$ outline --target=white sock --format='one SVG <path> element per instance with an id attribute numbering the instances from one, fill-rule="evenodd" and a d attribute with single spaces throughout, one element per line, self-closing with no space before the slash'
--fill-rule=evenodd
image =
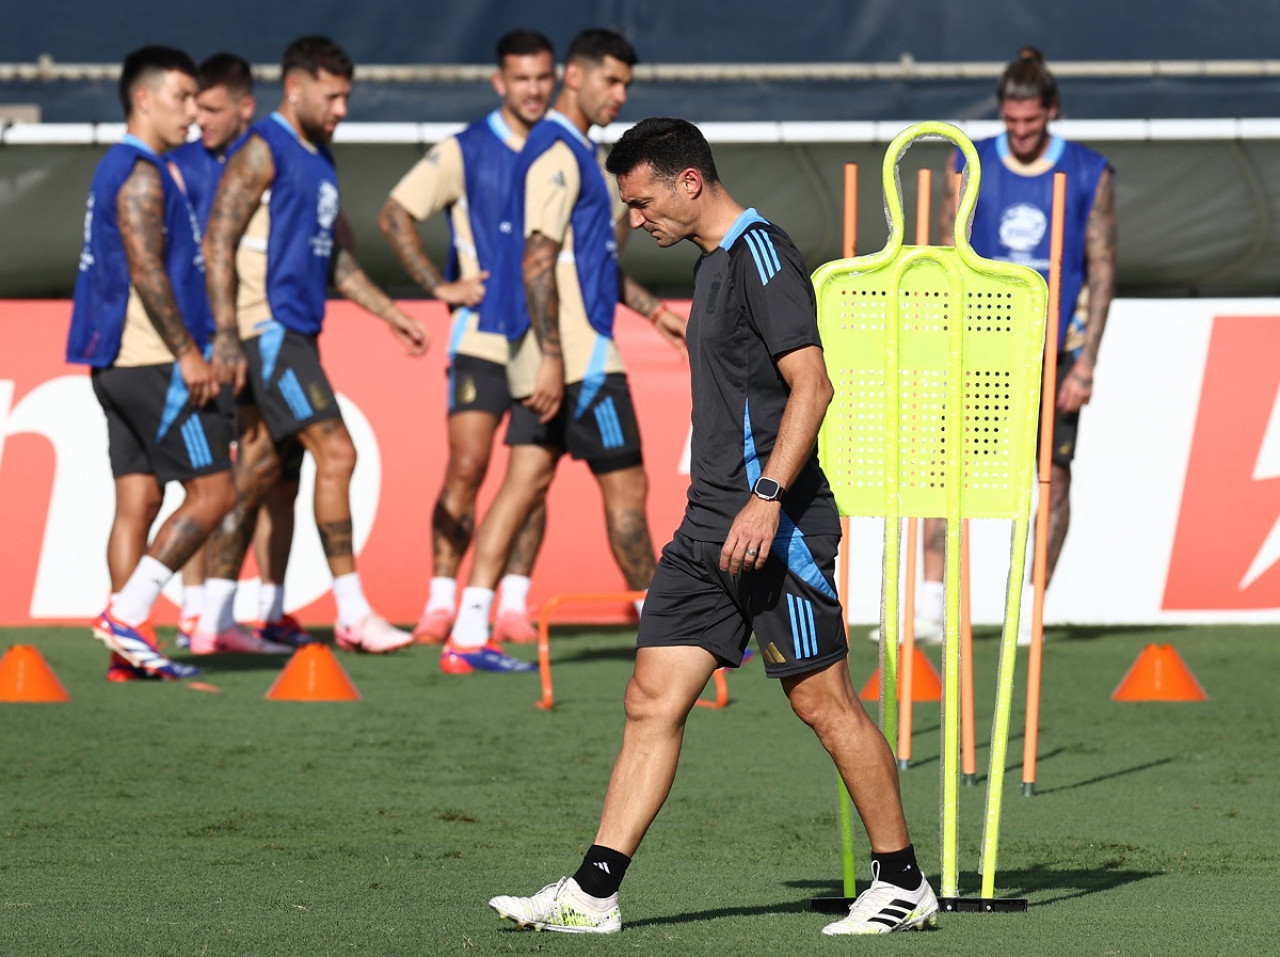
<path id="1" fill-rule="evenodd" d="M 429 597 L 425 609 L 428 612 L 439 610 L 453 611 L 456 601 L 457 583 L 455 578 L 442 576 L 431 578 Z"/>
<path id="2" fill-rule="evenodd" d="M 183 592 L 183 600 L 181 616 L 184 620 L 198 617 L 202 612 L 204 596 L 204 590 L 203 583 L 199 584 L 184 585 Z"/>
<path id="3" fill-rule="evenodd" d="M 501 579 L 500 586 L 501 597 L 499 604 L 499 612 L 515 612 L 522 615 L 527 614 L 527 597 L 530 587 L 531 581 L 528 576 L 508 574 Z"/>
<path id="4" fill-rule="evenodd" d="M 259 608 L 259 620 L 265 623 L 278 621 L 284 616 L 284 594 L 282 585 L 262 581 L 259 586 L 258 598 Z"/>
<path id="5" fill-rule="evenodd" d="M 216 635 L 235 626 L 234 611 L 234 601 L 238 583 L 234 580 L 220 579 L 206 579 L 204 586 L 205 596 L 197 630 L 202 633 Z"/>
<path id="6" fill-rule="evenodd" d="M 489 619 L 494 597 L 494 590 L 485 588 L 466 587 L 463 592 L 450 640 L 455 647 L 473 649 L 485 644 L 489 637 Z"/>
<path id="7" fill-rule="evenodd" d="M 172 570 L 156 559 L 148 555 L 144 555 L 126 583 L 110 606 L 112 616 L 127 625 L 134 627 L 146 621 L 156 600 L 159 596 L 164 585 L 173 574 Z"/>
<path id="8" fill-rule="evenodd" d="M 337 607 L 338 624 L 343 627 L 351 627 L 373 612 L 364 594 L 357 571 L 347 574 L 336 577 L 333 581 L 333 591 Z"/>
<path id="9" fill-rule="evenodd" d="M 918 586 L 916 596 L 916 617 L 923 620 L 942 622 L 945 616 L 945 588 L 943 582 L 925 581 Z"/>

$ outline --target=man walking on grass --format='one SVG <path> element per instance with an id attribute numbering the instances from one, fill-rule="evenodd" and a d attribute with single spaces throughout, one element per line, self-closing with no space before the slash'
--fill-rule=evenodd
<path id="1" fill-rule="evenodd" d="M 622 929 L 617 893 L 625 871 L 673 785 L 687 715 L 716 667 L 738 665 L 754 631 L 769 676 L 778 679 L 796 715 L 814 730 L 850 792 L 871 842 L 873 883 L 851 906 L 848 916 L 823 928 L 826 935 L 878 934 L 933 925 L 939 904 L 917 865 L 901 803 L 895 761 L 887 742 L 858 702 L 848 675 L 846 628 L 832 580 L 840 529 L 834 501 L 815 454 L 816 434 L 833 392 L 822 357 L 813 291 L 800 255 L 784 232 L 732 198 L 721 185 L 708 143 L 694 126 L 682 120 L 650 118 L 625 133 L 607 160 L 635 228 L 644 228 L 664 248 L 688 239 L 701 249 L 687 334 L 693 402 L 691 480 L 685 519 L 661 557 L 641 616 L 635 667 L 626 691 L 624 732 L 595 839 L 577 871 L 527 898 L 495 896 L 489 906 L 519 927 L 575 933 L 614 933 Z"/>

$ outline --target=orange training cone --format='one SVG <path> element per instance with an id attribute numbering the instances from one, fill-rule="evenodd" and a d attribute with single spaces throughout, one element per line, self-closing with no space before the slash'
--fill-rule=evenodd
<path id="1" fill-rule="evenodd" d="M 35 647 L 22 645 L 10 646 L 0 662 L 0 702 L 69 702 L 70 697 L 52 670 Z"/>
<path id="2" fill-rule="evenodd" d="M 360 700 L 360 694 L 328 647 L 318 642 L 302 646 L 294 653 L 264 697 L 268 700 L 305 701 L 339 701 Z"/>
<path id="3" fill-rule="evenodd" d="M 1115 701 L 1201 701 L 1209 699 L 1207 694 L 1171 644 L 1162 645 L 1148 644 L 1143 650 L 1123 678 L 1111 696 Z"/>
<path id="4" fill-rule="evenodd" d="M 931 701 L 940 701 L 942 696 L 941 679 L 931 662 L 918 645 L 914 648 L 912 676 L 912 702 Z M 879 668 L 872 674 L 860 692 L 860 698 L 865 701 L 879 700 Z M 901 698 L 901 687 L 902 675 L 900 666 L 898 678 L 899 696 Z"/>

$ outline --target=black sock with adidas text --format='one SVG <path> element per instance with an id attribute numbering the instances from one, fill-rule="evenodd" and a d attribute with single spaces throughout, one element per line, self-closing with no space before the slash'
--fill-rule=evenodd
<path id="1" fill-rule="evenodd" d="M 598 845 L 592 845 L 584 857 L 583 862 L 573 876 L 576 882 L 586 894 L 599 898 L 608 898 L 617 892 L 632 858 L 610 848 Z"/>
<path id="2" fill-rule="evenodd" d="M 893 884 L 906 890 L 913 891 L 921 887 L 922 875 L 917 863 L 913 844 L 909 844 L 906 848 L 898 851 L 883 853 L 872 852 L 872 866 L 874 878 Z"/>

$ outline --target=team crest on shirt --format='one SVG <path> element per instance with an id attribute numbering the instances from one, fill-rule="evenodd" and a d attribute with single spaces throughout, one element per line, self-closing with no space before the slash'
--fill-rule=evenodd
<path id="1" fill-rule="evenodd" d="M 1018 203 L 1006 208 L 1001 215 L 999 226 L 1000 241 L 1005 247 L 1014 252 L 1028 253 L 1038 246 L 1045 234 L 1048 225 L 1046 217 L 1041 209 L 1026 203 Z"/>
<path id="2" fill-rule="evenodd" d="M 338 201 L 339 195 L 336 185 L 329 181 L 322 181 L 318 190 L 317 213 L 317 220 L 322 229 L 331 229 L 336 219 L 338 212 Z"/>

